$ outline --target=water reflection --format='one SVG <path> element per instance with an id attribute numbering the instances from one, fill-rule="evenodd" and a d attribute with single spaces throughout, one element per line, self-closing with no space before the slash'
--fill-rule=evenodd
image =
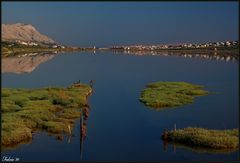
<path id="1" fill-rule="evenodd" d="M 191 122 L 191 125 L 212 128 L 223 129 L 222 122 L 228 128 L 234 128 L 238 127 L 238 89 L 237 65 L 230 62 L 227 64 L 220 62 L 216 64 L 199 59 L 195 59 L 194 61 L 178 57 L 164 57 L 163 59 L 154 57 L 129 57 L 123 55 L 115 56 L 111 53 L 94 54 L 90 53 L 67 53 L 62 57 L 57 57 L 57 62 L 48 62 L 40 66 L 38 71 L 33 71 L 32 75 L 11 75 L 3 74 L 3 86 L 16 88 L 23 87 L 37 88 L 41 86 L 56 85 L 68 86 L 68 83 L 80 79 L 85 82 L 94 79 L 99 83 L 93 86 L 96 92 L 91 98 L 90 103 L 92 108 L 98 107 L 90 116 L 87 123 L 87 137 L 84 139 L 79 137 L 80 129 L 80 118 L 74 131 L 77 136 L 69 135 L 70 143 L 65 139 L 61 142 L 57 141 L 54 137 L 47 137 L 44 135 L 40 135 L 29 145 L 17 150 L 1 153 L 5 155 L 20 155 L 24 161 L 34 161 L 38 158 L 42 161 L 50 160 L 51 161 L 80 161 L 80 148 L 81 146 L 82 160 L 89 161 L 103 160 L 107 161 L 120 160 L 118 161 L 131 160 L 168 161 L 180 161 L 201 160 L 203 155 L 195 153 L 190 150 L 180 149 L 176 146 L 178 154 L 174 155 L 172 154 L 174 150 L 172 144 L 168 144 L 165 152 L 162 151 L 163 146 L 162 141 L 154 138 L 160 133 L 157 131 L 167 128 L 171 128 L 173 123 L 179 124 L 179 127 L 187 127 Z M 144 85 L 150 81 L 157 81 L 159 80 L 182 80 L 196 83 L 210 87 L 217 87 L 210 90 L 216 92 L 222 91 L 221 95 L 213 95 L 206 97 L 202 97 L 203 102 L 196 102 L 189 108 L 164 111 L 159 114 L 148 109 L 137 100 L 139 97 L 139 91 Z M 234 161 L 238 160 L 238 151 L 227 155 L 213 155 L 207 154 L 203 156 L 209 161 L 219 160 L 226 161 Z M 45 70 L 52 67 L 61 67 L 61 74 L 58 69 L 47 72 Z M 43 85 L 38 77 L 40 77 L 46 81 Z M 44 154 L 44 158 L 38 156 Z M 172 66 L 174 69 L 167 69 Z"/>
<path id="2" fill-rule="evenodd" d="M 80 125 L 80 157 L 82 161 L 83 151 L 83 143 L 86 138 L 87 134 L 87 121 L 89 114 L 89 109 L 91 108 L 87 107 L 85 107 L 81 109 Z"/>
<path id="3" fill-rule="evenodd" d="M 5 151 L 9 151 L 14 150 L 22 146 L 23 145 L 27 145 L 32 143 L 32 139 L 27 139 L 29 140 L 25 140 L 20 143 L 16 144 L 9 145 L 5 146 L 1 145 L 1 152 Z"/>
<path id="4" fill-rule="evenodd" d="M 80 125 L 80 158 L 82 161 L 83 157 L 83 144 L 87 136 L 87 122 L 89 115 L 90 108 L 88 104 L 87 106 L 86 106 L 82 108 L 81 109 Z M 92 89 L 93 87 L 93 85 L 95 81 L 94 80 L 90 80 L 89 84 Z"/>
<path id="5" fill-rule="evenodd" d="M 42 53 L 29 53 L 27 54 L 23 54 L 16 57 L 12 57 L 2 58 L 2 73 L 17 73 L 15 74 L 29 73 L 36 69 L 39 65 L 53 58 L 58 54 L 56 53 L 50 53 L 46 54 Z M 114 55 L 115 54 L 124 54 L 142 56 L 150 55 L 167 56 L 180 56 L 186 58 L 197 58 L 209 60 L 218 60 L 228 62 L 238 62 L 239 58 L 239 54 L 233 53 L 220 53 L 216 52 L 208 53 L 201 53 L 203 54 L 197 53 L 193 53 L 173 52 L 168 52 L 148 51 L 112 51 Z"/>
<path id="6" fill-rule="evenodd" d="M 39 65 L 55 57 L 56 55 L 55 53 L 41 54 L 37 53 L 35 54 L 29 53 L 31 54 L 24 54 L 20 56 L 16 57 L 12 57 L 2 58 L 2 73 L 17 73 L 15 74 L 29 73 L 36 69 Z"/>
<path id="7" fill-rule="evenodd" d="M 80 138 L 79 136 L 80 142 L 80 157 L 82 161 L 83 155 L 83 145 L 85 140 L 87 136 L 87 119 L 88 121 L 90 107 L 88 106 L 81 108 L 80 125 Z M 72 134 L 71 128 L 67 127 L 69 128 L 69 131 L 67 135 L 67 143 L 71 143 L 71 141 L 72 137 L 76 137 L 76 136 L 73 132 Z M 57 140 L 62 141 L 63 141 L 64 133 L 61 135 L 57 135 L 56 138 Z"/>
<path id="8" fill-rule="evenodd" d="M 211 60 L 219 60 L 228 62 L 230 61 L 234 62 L 238 62 L 239 58 L 239 54 L 238 53 L 226 52 L 204 52 L 200 53 L 186 52 L 181 52 L 157 51 L 125 51 L 127 50 L 121 51 L 119 51 L 115 50 L 117 51 L 113 51 L 112 50 L 113 54 L 124 54 L 142 56 L 150 55 L 167 56 L 180 56 L 186 58 L 197 58 Z"/>
<path id="9" fill-rule="evenodd" d="M 163 140 L 163 150 L 166 152 L 171 151 L 169 152 L 173 151 L 171 152 L 177 152 L 178 149 L 184 149 L 189 150 L 193 152 L 201 153 L 216 154 L 222 154 L 231 153 L 236 151 L 239 149 L 212 149 L 200 147 L 194 147 L 189 145 L 181 144 L 182 143 L 169 142 L 165 140 Z"/>

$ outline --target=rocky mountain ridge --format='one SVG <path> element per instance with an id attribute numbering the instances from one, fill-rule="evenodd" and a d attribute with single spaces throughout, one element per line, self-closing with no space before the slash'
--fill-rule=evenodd
<path id="1" fill-rule="evenodd" d="M 53 44 L 56 42 L 52 39 L 45 35 L 40 33 L 33 25 L 29 24 L 19 23 L 15 23 L 17 24 L 2 24 L 2 41 L 20 41 L 31 42 L 35 42 L 49 44 Z"/>

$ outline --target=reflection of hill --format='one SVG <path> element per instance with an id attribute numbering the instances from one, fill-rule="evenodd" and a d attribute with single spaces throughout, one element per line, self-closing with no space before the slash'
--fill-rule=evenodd
<path id="1" fill-rule="evenodd" d="M 8 72 L 20 74 L 23 73 L 29 73 L 31 72 L 42 63 L 43 63 L 51 59 L 56 55 L 54 54 L 39 54 L 35 56 L 28 56 L 16 57 L 2 58 L 2 73 L 10 73 Z"/>

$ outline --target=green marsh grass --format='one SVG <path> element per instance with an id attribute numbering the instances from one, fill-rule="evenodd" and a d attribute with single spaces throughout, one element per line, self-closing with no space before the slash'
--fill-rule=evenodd
<path id="1" fill-rule="evenodd" d="M 192 103 L 195 97 L 200 96 L 207 95 L 208 93 L 207 91 L 203 90 L 203 86 L 195 85 L 189 83 L 183 82 L 154 82 L 156 83 L 151 83 L 147 85 L 145 89 L 141 92 L 141 96 L 139 100 L 145 104 L 147 106 L 154 108 L 163 108 L 176 107 Z"/>
<path id="2" fill-rule="evenodd" d="M 46 131 L 52 133 L 61 133 L 68 132 L 68 125 L 73 126 L 74 122 L 81 114 L 80 109 L 84 107 L 88 106 L 87 101 L 87 97 L 91 92 L 90 86 L 83 84 L 76 84 L 66 88 L 53 88 L 31 89 L 22 89 L 2 88 L 2 110 L 1 108 L 2 116 L 1 122 L 2 126 L 2 136 L 1 138 L 3 146 L 17 144 L 32 138 L 32 132 L 37 129 Z"/>
<path id="3" fill-rule="evenodd" d="M 187 128 L 179 129 L 175 131 L 173 130 L 169 132 L 168 133 L 166 140 L 186 145 L 193 147 L 198 147 L 212 149 L 224 150 L 229 149 L 237 149 L 239 146 L 239 131 L 238 129 L 224 130 L 219 130 L 209 129 L 199 128 L 189 127 Z"/>

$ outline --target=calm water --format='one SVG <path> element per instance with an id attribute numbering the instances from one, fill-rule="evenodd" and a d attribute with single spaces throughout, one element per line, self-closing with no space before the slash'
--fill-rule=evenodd
<path id="1" fill-rule="evenodd" d="M 198 151 L 183 147 L 170 145 L 164 148 L 163 142 L 160 138 L 161 134 L 164 129 L 172 129 L 174 124 L 179 128 L 190 126 L 209 128 L 222 129 L 238 128 L 239 110 L 238 101 L 239 97 L 238 90 L 238 63 L 212 60 L 208 60 L 193 58 L 186 58 L 174 56 L 169 57 L 159 56 L 142 56 L 116 55 L 106 52 L 97 54 L 89 53 L 79 53 L 63 54 L 55 57 L 47 62 L 43 63 L 30 73 L 21 74 L 7 73 L 2 74 L 2 87 L 27 88 L 34 88 L 50 86 L 68 86 L 79 79 L 83 82 L 87 83 L 91 80 L 95 80 L 93 94 L 89 99 L 89 103 L 91 108 L 87 124 L 87 136 L 82 145 L 82 149 L 80 153 L 79 121 L 77 121 L 74 132 L 75 136 L 71 138 L 71 142 L 69 144 L 66 136 L 63 141 L 58 141 L 54 136 L 50 136 L 46 133 L 35 133 L 32 143 L 22 145 L 15 149 L 2 152 L 3 156 L 17 157 L 24 161 L 137 161 L 205 161 L 209 160 L 213 161 L 238 161 L 238 151 L 222 154 Z M 185 81 L 206 86 L 206 90 L 219 93 L 197 98 L 193 104 L 187 105 L 179 108 L 160 111 L 156 111 L 148 108 L 138 101 L 141 89 L 148 83 L 156 81 Z M 79 157 L 82 151 L 82 158 Z"/>

